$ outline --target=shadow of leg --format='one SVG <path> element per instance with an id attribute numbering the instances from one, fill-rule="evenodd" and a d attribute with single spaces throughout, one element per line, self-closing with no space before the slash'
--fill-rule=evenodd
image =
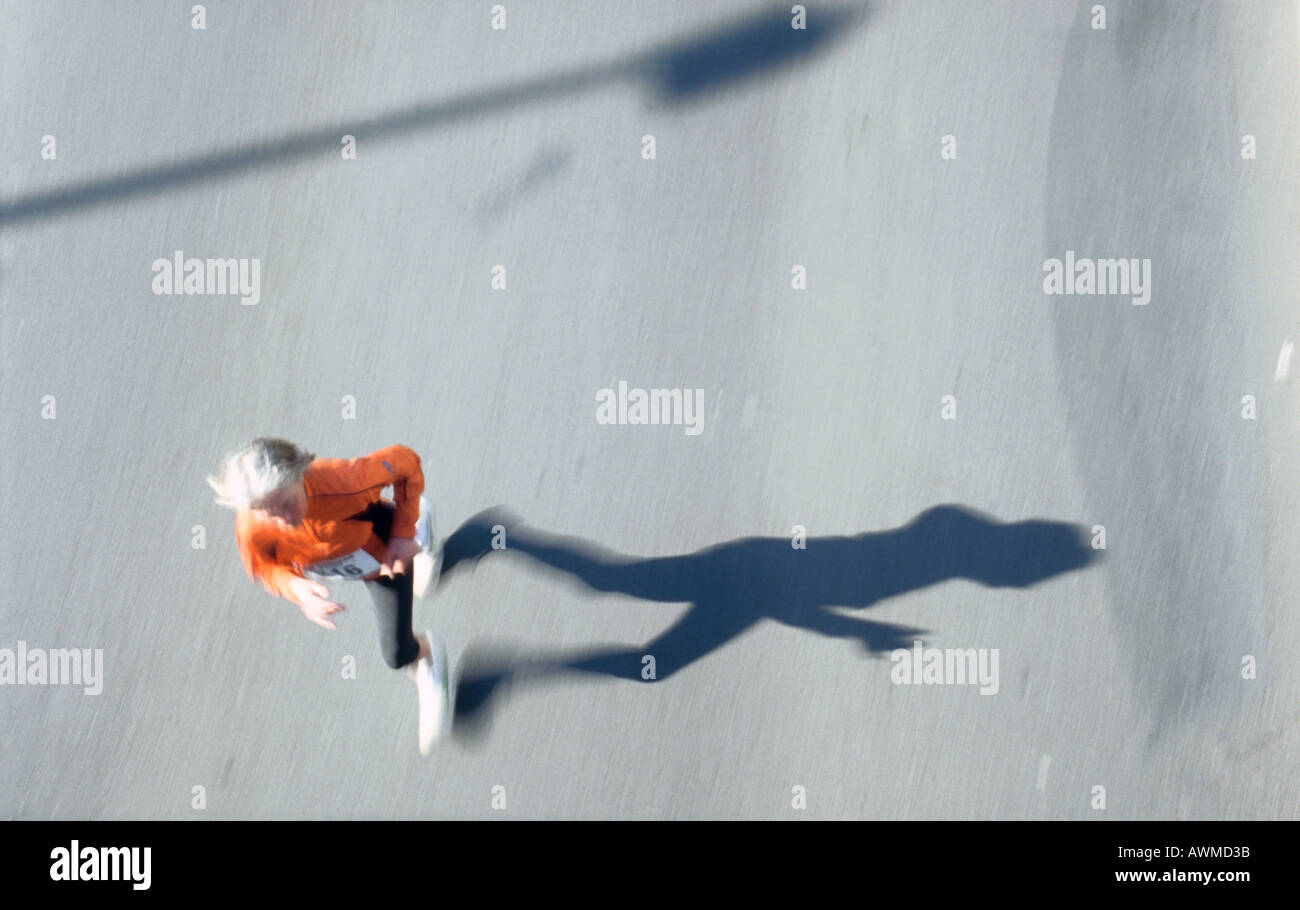
<path id="1" fill-rule="evenodd" d="M 567 538 L 543 534 L 529 529 L 519 529 L 508 547 L 513 552 L 524 555 L 545 567 L 571 576 L 592 590 L 607 593 L 618 593 L 644 600 L 664 602 L 689 602 L 698 596 L 700 589 L 695 557 L 690 555 L 646 558 L 630 557 L 600 549 L 579 538 Z"/>
<path id="2" fill-rule="evenodd" d="M 466 657 L 458 683 L 455 701 L 454 722 L 466 735 L 481 731 L 488 719 L 490 705 L 512 686 L 536 686 L 558 677 L 574 674 L 589 674 L 633 681 L 663 681 L 711 652 L 744 631 L 756 618 L 695 605 L 670 628 L 644 646 L 593 649 L 520 659 Z"/>

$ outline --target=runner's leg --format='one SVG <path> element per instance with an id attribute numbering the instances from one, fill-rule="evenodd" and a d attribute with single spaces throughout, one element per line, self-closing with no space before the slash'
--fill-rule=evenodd
<path id="1" fill-rule="evenodd" d="M 414 662 L 420 655 L 422 649 L 412 630 L 412 607 L 413 603 L 412 580 L 409 573 L 388 578 L 382 577 L 365 582 L 373 602 L 381 652 L 386 663 L 395 670 Z"/>
<path id="2" fill-rule="evenodd" d="M 373 601 L 381 652 L 386 663 L 395 670 L 415 662 L 425 649 L 415 636 L 412 628 L 413 582 L 412 575 L 408 572 L 390 578 L 382 577 L 366 580 L 365 584 Z M 392 519 L 392 506 L 376 502 L 363 515 L 370 520 L 376 536 L 387 543 Z"/>

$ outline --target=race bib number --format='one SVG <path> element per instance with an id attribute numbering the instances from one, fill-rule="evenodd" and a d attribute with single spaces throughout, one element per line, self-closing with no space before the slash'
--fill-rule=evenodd
<path id="1" fill-rule="evenodd" d="M 318 580 L 343 579 L 359 579 L 380 569 L 380 563 L 364 549 L 358 549 L 352 553 L 334 559 L 313 564 L 304 568 L 304 574 L 308 577 Z"/>

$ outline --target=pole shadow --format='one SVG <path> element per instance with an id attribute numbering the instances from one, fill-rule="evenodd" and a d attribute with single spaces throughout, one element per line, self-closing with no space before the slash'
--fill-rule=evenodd
<path id="1" fill-rule="evenodd" d="M 249 146 L 231 148 L 56 189 L 0 201 L 0 227 L 39 219 L 250 172 L 317 156 L 323 161 L 338 157 L 342 135 L 354 135 L 359 143 L 390 139 L 529 104 L 549 101 L 587 89 L 624 81 L 640 82 L 653 98 L 667 105 L 680 105 L 816 54 L 865 15 L 866 6 L 813 9 L 803 29 L 793 29 L 788 5 L 777 5 L 701 34 L 655 46 L 624 59 L 599 63 L 415 106 L 365 119 L 355 119 Z"/>
<path id="2" fill-rule="evenodd" d="M 692 604 L 679 620 L 653 640 L 635 647 L 605 647 L 523 658 L 501 651 L 491 653 L 471 648 L 462 661 L 456 695 L 454 731 L 463 738 L 483 732 L 490 705 L 508 685 L 535 685 L 556 675 L 585 674 L 642 682 L 643 657 L 654 656 L 657 683 L 664 681 L 729 642 L 763 618 L 825 636 L 855 640 L 869 657 L 908 647 L 925 630 L 869 620 L 838 609 L 865 610 L 886 599 L 952 579 L 966 579 L 990 587 L 1023 588 L 1091 564 L 1098 558 L 1083 527 L 1044 519 L 1005 523 L 958 505 L 938 505 L 923 512 L 905 526 L 884 531 L 807 539 L 806 549 L 793 549 L 790 538 L 745 537 L 679 556 L 640 558 L 614 553 L 581 538 L 556 536 L 528 527 L 507 509 L 489 509 L 463 523 L 444 543 L 443 576 L 456 573 L 490 555 L 522 561 L 539 570 L 561 574 L 589 591 L 620 594 L 650 601 Z M 505 549 L 493 550 L 494 528 L 504 529 Z"/>

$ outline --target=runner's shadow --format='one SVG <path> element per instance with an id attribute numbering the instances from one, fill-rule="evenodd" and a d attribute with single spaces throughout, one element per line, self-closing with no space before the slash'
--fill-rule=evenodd
<path id="1" fill-rule="evenodd" d="M 826 636 L 856 640 L 870 656 L 909 646 L 924 630 L 868 620 L 836 609 L 864 610 L 885 599 L 958 577 L 992 587 L 1023 588 L 1091 564 L 1100 554 L 1091 548 L 1083 527 L 1043 519 L 1004 523 L 961 506 L 941 505 L 926 510 L 904 527 L 850 536 L 809 538 L 804 549 L 794 549 L 790 538 L 742 538 L 676 557 L 636 558 L 613 553 L 580 538 L 555 536 L 529 527 L 503 508 L 488 510 L 463 523 L 444 543 L 444 577 L 489 555 L 522 560 L 545 571 L 559 572 L 587 590 L 620 594 L 645 600 L 692 604 L 676 623 L 645 645 L 592 649 L 519 659 L 505 653 L 469 653 L 462 662 L 455 709 L 457 729 L 472 734 L 487 716 L 487 706 L 505 683 L 532 685 L 559 674 L 584 673 L 643 682 L 644 657 L 653 657 L 656 680 L 662 682 L 766 618 Z M 506 545 L 493 550 L 493 538 Z"/>

